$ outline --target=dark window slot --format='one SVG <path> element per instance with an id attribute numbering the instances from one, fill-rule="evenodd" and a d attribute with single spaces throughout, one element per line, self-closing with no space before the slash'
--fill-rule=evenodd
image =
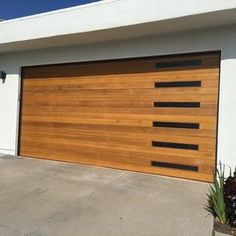
<path id="1" fill-rule="evenodd" d="M 166 142 L 152 141 L 152 146 L 155 147 L 169 148 L 178 149 L 194 150 L 198 150 L 199 149 L 198 145 L 193 144 L 177 143 Z"/>
<path id="2" fill-rule="evenodd" d="M 201 81 L 176 81 L 174 82 L 155 82 L 155 88 L 164 88 L 181 87 L 201 87 Z"/>
<path id="3" fill-rule="evenodd" d="M 154 107 L 174 107 L 189 108 L 200 108 L 200 102 L 154 102 Z"/>
<path id="4" fill-rule="evenodd" d="M 156 68 L 159 69 L 169 68 L 178 67 L 185 67 L 198 66 L 202 65 L 202 60 L 198 60 L 200 59 L 196 60 L 191 60 L 175 61 L 169 61 L 156 63 Z"/>
<path id="5" fill-rule="evenodd" d="M 193 129 L 199 129 L 199 124 L 197 123 L 186 123 L 170 122 L 162 122 L 154 121 L 153 123 L 153 127 L 157 127 L 172 128 L 178 128 Z"/>
<path id="6" fill-rule="evenodd" d="M 158 167 L 168 168 L 175 169 L 190 171 L 198 172 L 196 171 L 198 171 L 198 167 L 196 166 L 186 165 L 180 164 L 176 164 L 163 162 L 151 161 L 151 166 Z"/>

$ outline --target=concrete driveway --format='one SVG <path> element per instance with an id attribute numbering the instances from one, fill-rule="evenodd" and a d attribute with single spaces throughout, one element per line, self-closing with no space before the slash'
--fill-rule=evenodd
<path id="1" fill-rule="evenodd" d="M 174 179 L 116 170 L 64 163 L 24 158 L 20 159 L 13 157 L 0 157 L 0 236 L 7 236 L 114 236 L 196 236 L 211 236 L 213 220 L 204 209 L 206 198 L 207 185 L 202 183 Z"/>

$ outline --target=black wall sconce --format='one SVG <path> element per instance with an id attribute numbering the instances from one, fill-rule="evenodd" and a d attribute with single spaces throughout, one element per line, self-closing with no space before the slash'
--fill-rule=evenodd
<path id="1" fill-rule="evenodd" d="M 4 71 L 0 71 L 0 80 L 2 80 L 2 83 L 5 83 L 6 77 L 6 73 Z"/>

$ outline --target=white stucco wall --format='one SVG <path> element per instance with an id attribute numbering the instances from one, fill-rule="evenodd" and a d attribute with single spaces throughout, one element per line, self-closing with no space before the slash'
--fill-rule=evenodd
<path id="1" fill-rule="evenodd" d="M 217 50 L 221 50 L 222 55 L 221 62 L 220 98 L 219 121 L 218 156 L 218 161 L 220 160 L 224 163 L 233 167 L 236 165 L 236 125 L 235 121 L 236 117 L 236 25 L 227 27 L 211 29 L 207 29 L 199 31 L 192 31 L 169 35 L 153 36 L 142 38 L 131 39 L 123 41 L 113 41 L 96 44 L 76 46 L 64 48 L 45 49 L 43 50 L 22 52 L 0 55 L 0 70 L 6 71 L 8 75 L 5 85 L 0 83 L 0 152 L 15 154 L 17 149 L 17 137 L 18 111 L 18 96 L 20 80 L 19 70 L 21 66 L 58 63 L 101 60 L 108 59 L 137 57 L 148 56 L 173 54 Z"/>

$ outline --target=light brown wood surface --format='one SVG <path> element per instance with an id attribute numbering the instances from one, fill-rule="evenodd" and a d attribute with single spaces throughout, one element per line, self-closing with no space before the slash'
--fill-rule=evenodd
<path id="1" fill-rule="evenodd" d="M 216 143 L 219 71 L 219 54 L 215 53 L 123 60 L 103 62 L 85 63 L 31 67 L 23 68 L 22 80 L 21 122 L 20 127 L 19 155 L 23 156 L 72 162 L 130 170 L 204 181 L 212 181 L 212 174 L 215 167 L 216 155 Z M 185 87 L 155 88 L 155 82 L 174 82 L 177 81 L 201 81 L 201 87 Z M 200 129 L 153 127 L 153 121 L 164 122 L 175 122 L 198 123 Z M 202 59 L 202 65 L 161 68 L 156 68 L 156 63 L 170 61 L 184 61 Z M 152 141 L 191 144 L 199 145 L 199 150 L 191 150 L 152 146 Z M 154 107 L 154 102 L 200 102 L 200 108 Z M 151 161 L 163 162 L 182 165 L 196 166 L 199 171 L 192 171 L 152 166 Z"/>

